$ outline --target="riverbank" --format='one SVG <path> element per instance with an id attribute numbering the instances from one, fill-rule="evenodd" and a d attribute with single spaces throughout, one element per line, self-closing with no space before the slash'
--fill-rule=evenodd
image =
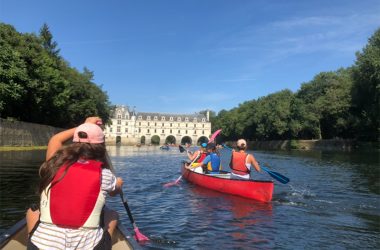
<path id="1" fill-rule="evenodd" d="M 297 150 L 312 151 L 316 150 L 323 151 L 362 151 L 376 151 L 380 150 L 380 142 L 363 142 L 354 140 L 333 139 L 329 140 L 284 140 L 262 141 L 248 141 L 248 148 L 256 150 Z"/>

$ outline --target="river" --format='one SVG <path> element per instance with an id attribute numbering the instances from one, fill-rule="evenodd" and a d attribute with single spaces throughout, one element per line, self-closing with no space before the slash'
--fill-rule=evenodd
<path id="1" fill-rule="evenodd" d="M 327 249 L 378 249 L 380 245 L 380 162 L 378 152 L 312 152 L 290 151 L 258 151 L 253 153 L 260 163 L 269 163 L 270 169 L 291 178 L 287 185 L 275 181 L 275 188 L 272 203 L 263 203 L 223 194 L 197 187 L 182 180 L 179 185 L 166 188 L 164 184 L 174 180 L 180 176 L 180 163 L 185 157 L 185 153 L 180 153 L 178 148 L 172 148 L 168 151 L 163 151 L 156 147 L 108 147 L 109 153 L 117 174 L 124 178 L 124 192 L 141 233 L 155 240 L 142 244 L 142 249 Z M 38 179 L 38 168 L 44 158 L 44 151 L 27 151 L 23 152 L 0 152 L 0 234 L 22 218 L 28 205 L 37 200 L 35 189 Z M 108 205 L 118 211 L 123 225 L 131 230 L 131 225 L 119 197 L 113 197 L 108 200 Z M 228 164 L 230 153 L 226 148 L 221 150 L 224 166 Z M 272 178 L 266 173 L 252 173 L 253 178 L 265 180 Z"/>

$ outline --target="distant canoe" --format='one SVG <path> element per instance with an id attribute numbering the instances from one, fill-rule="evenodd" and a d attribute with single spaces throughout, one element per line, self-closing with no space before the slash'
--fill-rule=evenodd
<path id="1" fill-rule="evenodd" d="M 274 186 L 273 181 L 267 181 L 236 179 L 230 179 L 230 173 L 225 171 L 220 174 L 204 174 L 195 172 L 186 168 L 183 162 L 181 170 L 183 178 L 192 183 L 203 187 L 209 189 L 229 194 L 264 202 L 269 202 L 272 198 Z"/>
<path id="2" fill-rule="evenodd" d="M 161 146 L 160 149 L 163 150 L 168 150 L 171 148 L 168 146 Z"/>
<path id="3" fill-rule="evenodd" d="M 5 250 L 25 250 L 26 248 L 28 238 L 27 233 L 26 221 L 27 220 L 23 219 L 18 222 L 5 233 L 0 236 L 0 249 Z M 118 250 L 139 249 L 137 244 L 131 235 L 126 234 L 126 231 L 119 226 L 118 226 L 114 233 L 112 237 L 112 250 Z"/>

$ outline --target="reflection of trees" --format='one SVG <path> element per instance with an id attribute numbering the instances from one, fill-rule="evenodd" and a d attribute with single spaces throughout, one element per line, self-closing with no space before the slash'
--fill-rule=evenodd
<path id="1" fill-rule="evenodd" d="M 358 175 L 353 175 L 351 179 L 353 187 L 359 188 L 359 185 L 367 184 L 367 188 L 372 192 L 376 194 L 380 194 L 380 168 L 378 167 L 380 162 L 380 154 L 376 151 L 367 151 L 369 152 L 361 151 L 343 152 L 335 151 L 337 152 L 329 151 L 276 151 L 276 155 L 289 155 L 301 158 L 310 158 L 319 160 L 318 164 L 322 167 L 333 164 L 337 166 L 341 171 L 355 172 Z M 364 178 L 368 183 L 363 183 L 363 181 L 359 181 Z"/>

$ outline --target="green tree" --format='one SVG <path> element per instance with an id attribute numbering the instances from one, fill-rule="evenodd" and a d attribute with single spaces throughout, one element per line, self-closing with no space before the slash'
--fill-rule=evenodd
<path id="1" fill-rule="evenodd" d="M 354 68 L 354 84 L 352 92 L 353 104 L 354 105 L 353 110 L 358 118 L 356 125 L 361 137 L 364 139 L 376 141 L 376 140 L 380 140 L 380 105 L 379 101 L 380 91 L 380 29 L 378 29 L 370 39 L 362 51 L 357 53 L 356 56 L 357 57 Z"/>

